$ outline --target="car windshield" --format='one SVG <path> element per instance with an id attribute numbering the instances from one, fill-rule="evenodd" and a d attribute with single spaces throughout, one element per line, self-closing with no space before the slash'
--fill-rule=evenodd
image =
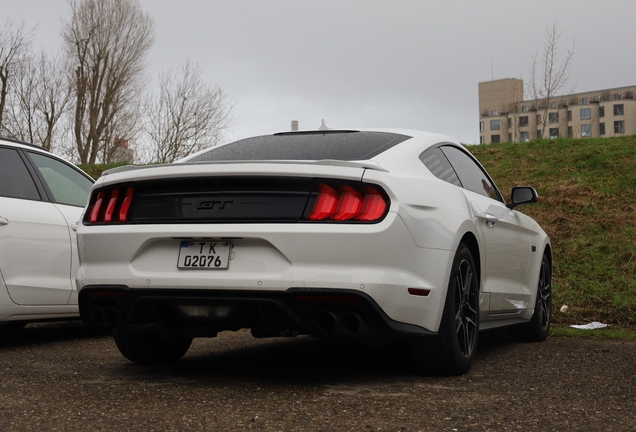
<path id="1" fill-rule="evenodd" d="M 222 146 L 213 148 L 192 158 L 187 162 L 218 161 L 260 160 L 323 160 L 327 159 L 348 161 L 355 160 L 366 160 L 376 156 L 410 137 L 405 135 L 382 132 L 342 131 L 313 131 L 311 132 L 293 132 L 248 138 Z"/>

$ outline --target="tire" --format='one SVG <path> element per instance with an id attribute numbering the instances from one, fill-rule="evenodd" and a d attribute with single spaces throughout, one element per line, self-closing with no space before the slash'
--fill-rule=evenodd
<path id="1" fill-rule="evenodd" d="M 417 355 L 418 369 L 424 372 L 433 372 L 448 375 L 460 375 L 465 373 L 469 370 L 477 349 L 479 330 L 479 284 L 478 275 L 471 252 L 463 242 L 458 248 L 453 261 L 446 298 L 438 335 L 434 337 L 424 337 L 416 339 L 415 350 Z"/>
<path id="2" fill-rule="evenodd" d="M 172 363 L 176 362 L 183 357 L 188 350 L 193 339 L 179 334 L 164 334 L 159 332 L 145 331 L 138 331 L 121 328 L 113 328 L 113 336 L 116 344 L 121 354 L 127 359 L 140 364 L 159 364 Z"/>
<path id="3" fill-rule="evenodd" d="M 538 282 L 537 293 L 534 312 L 531 321 L 528 323 L 519 325 L 514 328 L 517 337 L 522 340 L 533 342 L 540 342 L 546 340 L 549 334 L 551 320 L 552 294 L 552 273 L 549 259 L 544 252 L 542 259 Z"/>

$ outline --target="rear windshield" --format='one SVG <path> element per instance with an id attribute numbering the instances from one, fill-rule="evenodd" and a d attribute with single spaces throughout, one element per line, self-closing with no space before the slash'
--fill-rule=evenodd
<path id="1" fill-rule="evenodd" d="M 249 160 L 323 160 L 327 159 L 348 161 L 353 160 L 366 160 L 374 157 L 410 137 L 398 134 L 381 132 L 335 131 L 318 131 L 314 132 L 296 132 L 254 137 L 241 140 L 222 146 L 212 148 L 187 162 Z"/>

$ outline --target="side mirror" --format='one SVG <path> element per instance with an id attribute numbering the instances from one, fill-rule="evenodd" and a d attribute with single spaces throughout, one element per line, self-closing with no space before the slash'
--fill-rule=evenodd
<path id="1" fill-rule="evenodd" d="M 535 203 L 538 199 L 538 195 L 536 191 L 533 187 L 523 186 L 521 187 L 513 187 L 511 194 L 511 203 L 507 204 L 506 206 L 511 209 L 523 205 Z"/>

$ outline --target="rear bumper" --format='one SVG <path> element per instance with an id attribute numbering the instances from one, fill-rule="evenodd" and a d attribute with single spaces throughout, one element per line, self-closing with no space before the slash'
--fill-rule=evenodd
<path id="1" fill-rule="evenodd" d="M 78 227 L 78 240 L 81 264 L 77 276 L 77 285 L 80 295 L 89 288 L 121 286 L 135 292 L 171 292 L 206 296 L 226 292 L 236 296 L 251 295 L 256 298 L 275 298 L 294 289 L 350 291 L 370 299 L 392 322 L 410 324 L 434 333 L 438 330 L 453 256 L 453 251 L 418 247 L 401 218 L 395 213 L 389 213 L 381 223 L 367 225 L 291 224 L 149 225 Z M 177 268 L 177 257 L 181 239 L 193 239 L 229 241 L 233 244 L 228 270 L 185 270 Z M 429 291 L 429 296 L 410 295 L 409 287 Z"/>
<path id="2" fill-rule="evenodd" d="M 153 331 L 176 332 L 194 337 L 215 336 L 219 331 L 250 328 L 255 337 L 286 336 L 308 334 L 324 337 L 352 337 L 369 338 L 384 334 L 404 335 L 411 334 L 433 334 L 420 326 L 398 322 L 389 318 L 373 299 L 365 293 L 349 290 L 290 288 L 284 292 L 207 290 L 130 289 L 125 286 L 104 286 L 86 286 L 79 294 L 80 314 L 85 324 Z"/>

